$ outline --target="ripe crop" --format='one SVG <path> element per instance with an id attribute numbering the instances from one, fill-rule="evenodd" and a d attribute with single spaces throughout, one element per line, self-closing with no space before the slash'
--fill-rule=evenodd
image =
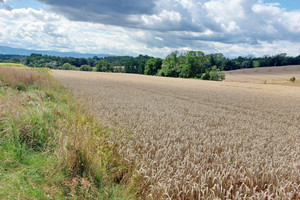
<path id="1" fill-rule="evenodd" d="M 275 85 L 231 82 L 215 82 L 124 74 L 54 71 L 54 77 L 67 87 L 79 98 L 85 99 L 90 110 L 101 123 L 111 129 L 113 136 L 109 141 L 118 147 L 119 153 L 132 169 L 132 174 L 128 183 L 139 188 L 138 195 L 144 199 L 300 199 L 300 93 L 298 87 Z"/>

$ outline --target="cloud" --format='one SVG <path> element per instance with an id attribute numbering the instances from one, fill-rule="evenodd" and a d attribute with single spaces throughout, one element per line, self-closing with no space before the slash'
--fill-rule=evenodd
<path id="1" fill-rule="evenodd" d="M 214 0 L 210 1 L 200 0 L 151 0 L 147 1 L 133 0 L 113 0 L 109 1 L 103 0 L 89 0 L 85 1 L 75 0 L 68 0 L 64 1 L 56 0 L 39 0 L 51 6 L 52 10 L 64 15 L 69 19 L 75 21 L 81 21 L 97 23 L 137 29 L 163 32 L 178 31 L 183 31 L 182 38 L 186 36 L 185 32 L 192 32 L 194 36 L 189 37 L 192 40 L 215 41 L 229 43 L 256 43 L 260 40 L 270 42 L 277 40 L 300 40 L 296 35 L 300 32 L 299 28 L 300 20 L 299 11 L 289 12 L 278 7 L 278 4 L 265 4 L 260 0 Z"/>
<path id="2" fill-rule="evenodd" d="M 6 9 L 8 10 L 12 10 L 12 6 L 11 8 L 8 4 L 7 5 L 5 0 L 0 0 L 0 5 L 1 5 Z"/>
<path id="3" fill-rule="evenodd" d="M 0 10 L 0 44 L 18 47 L 60 50 L 64 51 L 71 50 L 89 53 L 97 52 L 118 55 L 131 55 L 146 54 L 163 57 L 174 50 L 201 50 L 207 53 L 222 52 L 231 57 L 250 54 L 258 56 L 285 52 L 292 56 L 300 53 L 300 11 L 288 11 L 273 4 L 266 4 L 259 0 L 153 0 L 145 1 L 135 0 L 131 1 L 127 0 L 121 1 L 88 0 L 84 1 L 76 0 L 70 1 L 40 0 L 49 6 L 43 10 L 26 9 Z M 2 0 L 1 3 L 6 3 Z"/>
<path id="4" fill-rule="evenodd" d="M 90 0 L 86 1 L 78 0 L 63 0 L 65 1 L 57 0 L 38 0 L 48 5 L 55 11 L 64 15 L 68 18 L 72 20 L 90 22 L 129 27 L 135 27 L 139 20 L 138 16 L 145 15 L 151 15 L 155 6 L 154 0 L 140 1 L 142 0 L 109 0 L 111 1 L 103 0 Z"/>

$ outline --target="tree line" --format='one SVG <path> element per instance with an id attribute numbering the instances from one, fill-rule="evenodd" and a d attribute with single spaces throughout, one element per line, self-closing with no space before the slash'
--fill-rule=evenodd
<path id="1" fill-rule="evenodd" d="M 240 56 L 234 59 L 226 58 L 222 53 L 209 54 L 205 54 L 201 51 L 188 51 L 184 52 L 174 51 L 168 55 L 165 59 L 156 58 L 146 55 L 140 55 L 136 57 L 128 56 L 112 56 L 101 58 L 96 56 L 92 58 L 84 58 L 64 57 L 36 54 L 32 54 L 26 57 L 9 55 L 0 55 L 0 62 L 6 62 L 23 63 L 30 67 L 46 67 L 52 69 L 72 70 L 91 71 L 110 72 L 131 73 L 164 76 L 171 77 L 194 78 L 217 80 L 224 80 L 224 74 L 222 71 L 259 67 L 275 66 L 294 65 L 300 65 L 300 55 L 296 57 L 287 56 L 287 54 L 278 54 L 273 56 L 253 57 L 244 57 Z"/>

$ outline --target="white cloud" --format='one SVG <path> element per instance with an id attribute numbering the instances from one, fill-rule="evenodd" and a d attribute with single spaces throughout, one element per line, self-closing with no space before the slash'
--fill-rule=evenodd
<path id="1" fill-rule="evenodd" d="M 258 56 L 285 52 L 291 55 L 300 55 L 300 11 L 287 11 L 273 4 L 265 4 L 260 0 L 214 0 L 210 1 L 198 0 L 156 0 L 150 13 L 145 11 L 145 4 L 141 4 L 135 7 L 129 7 L 130 12 L 127 16 L 125 10 L 121 13 L 124 18 L 119 20 L 127 22 L 121 25 L 107 17 L 111 12 L 116 15 L 111 3 L 104 6 L 107 10 L 100 18 L 94 17 L 99 15 L 93 8 L 84 19 L 82 15 L 75 15 L 82 9 L 78 7 L 72 7 L 71 1 L 55 4 L 57 1 L 51 0 L 51 10 L 18 9 L 8 10 L 0 9 L 0 45 L 4 45 L 16 47 L 70 51 L 76 51 L 88 53 L 108 53 L 116 55 L 137 55 L 141 53 L 156 56 L 164 56 L 177 49 L 201 50 L 206 53 L 223 52 L 226 56 L 251 55 Z M 64 15 L 60 12 L 64 10 L 64 6 L 73 11 Z M 63 5 L 70 2 L 69 6 Z M 142 10 L 138 11 L 140 6 Z M 97 2 L 93 0 L 89 2 Z"/>

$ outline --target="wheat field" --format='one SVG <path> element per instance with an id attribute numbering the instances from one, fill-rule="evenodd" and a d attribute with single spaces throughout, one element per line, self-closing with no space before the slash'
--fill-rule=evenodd
<path id="1" fill-rule="evenodd" d="M 101 123 L 111 129 L 113 136 L 110 141 L 116 145 L 123 158 L 134 170 L 129 184 L 139 186 L 138 196 L 142 199 L 300 199 L 300 92 L 299 87 L 263 84 L 230 82 L 217 82 L 126 74 L 101 73 L 70 71 L 52 71 L 54 77 L 61 83 L 70 89 L 78 99 L 84 100 L 93 114 Z"/>
<path id="2" fill-rule="evenodd" d="M 300 75 L 300 66 L 295 65 L 293 66 L 269 67 L 253 68 L 228 71 L 226 73 L 226 82 L 240 82 L 261 83 L 281 83 L 288 84 L 290 80 L 291 77 L 296 77 L 296 79 L 299 83 Z M 291 86 L 299 86 L 299 84 L 291 84 Z"/>

